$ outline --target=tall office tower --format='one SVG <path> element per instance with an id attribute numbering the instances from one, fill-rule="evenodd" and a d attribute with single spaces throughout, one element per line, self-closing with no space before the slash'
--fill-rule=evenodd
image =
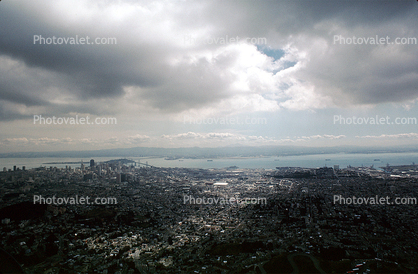
<path id="1" fill-rule="evenodd" d="M 83 162 L 81 159 L 81 170 L 84 171 L 85 167 Z"/>
<path id="2" fill-rule="evenodd" d="M 7 168 L 5 166 L 3 169 L 3 172 L 7 172 Z"/>
<path id="3" fill-rule="evenodd" d="M 121 173 L 117 173 L 116 179 L 116 183 L 120 184 L 121 182 Z"/>
<path id="4" fill-rule="evenodd" d="M 126 182 L 127 180 L 127 174 L 123 173 L 121 175 L 121 182 Z"/>
<path id="5" fill-rule="evenodd" d="M 26 169 L 26 167 L 24 166 L 22 166 L 22 170 L 25 171 Z"/>
<path id="6" fill-rule="evenodd" d="M 102 168 L 99 164 L 98 169 L 98 175 L 101 176 L 102 176 Z"/>
<path id="7" fill-rule="evenodd" d="M 94 164 L 94 159 L 91 159 L 90 162 L 90 167 L 94 167 L 95 163 Z"/>
<path id="8" fill-rule="evenodd" d="M 13 169 L 13 171 L 16 171 L 16 166 L 14 166 Z"/>

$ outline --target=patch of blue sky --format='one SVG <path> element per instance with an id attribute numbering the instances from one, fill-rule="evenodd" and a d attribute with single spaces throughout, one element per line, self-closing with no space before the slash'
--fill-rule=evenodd
<path id="1" fill-rule="evenodd" d="M 274 61 L 278 60 L 284 56 L 285 55 L 285 51 L 282 49 L 274 49 L 270 47 L 263 45 L 257 45 L 257 50 L 274 59 Z"/>

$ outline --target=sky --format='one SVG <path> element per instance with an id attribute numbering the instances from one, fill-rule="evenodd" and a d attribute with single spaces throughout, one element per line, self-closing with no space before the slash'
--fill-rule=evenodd
<path id="1" fill-rule="evenodd" d="M 0 1 L 0 152 L 50 151 L 140 147 L 206 147 L 288 145 L 317 147 L 332 146 L 393 146 L 418 144 L 418 2 L 413 0 L 363 0 L 302 1 L 210 0 L 136 1 L 130 0 L 76 0 L 72 1 L 54 0 L 32 1 L 26 0 Z"/>

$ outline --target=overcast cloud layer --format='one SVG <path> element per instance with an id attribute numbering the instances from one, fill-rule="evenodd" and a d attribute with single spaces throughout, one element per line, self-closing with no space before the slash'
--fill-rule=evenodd
<path id="1" fill-rule="evenodd" d="M 295 144 L 322 146 L 330 145 L 413 144 L 417 142 L 417 124 L 387 125 L 380 126 L 335 124 L 334 115 L 363 117 L 388 116 L 394 121 L 396 117 L 418 117 L 416 103 L 418 96 L 418 46 L 417 42 L 418 3 L 414 1 L 297 1 L 212 1 L 109 1 L 16 0 L 0 2 L 0 140 L 1 152 L 17 151 L 68 150 L 138 146 L 201 146 Z M 117 117 L 117 125 L 34 125 L 34 115 L 65 117 Z M 102 45 L 48 45 L 33 41 L 38 36 L 67 38 L 71 37 L 110 38 L 114 44 Z M 376 38 L 390 38 L 389 43 L 366 45 Z M 409 44 L 395 44 L 395 38 L 416 38 Z M 239 119 L 242 123 L 219 124 L 220 119 Z M 363 44 L 347 44 L 354 37 Z M 346 44 L 341 44 L 341 39 L 346 39 Z"/>

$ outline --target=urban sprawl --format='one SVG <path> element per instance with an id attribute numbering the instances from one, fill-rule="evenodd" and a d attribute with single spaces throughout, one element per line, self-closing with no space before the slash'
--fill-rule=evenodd
<path id="1" fill-rule="evenodd" d="M 61 169 L 53 166 L 30 169 L 18 167 L 0 172 L 0 235 L 2 251 L 15 258 L 25 273 L 285 273 L 418 273 L 417 205 L 412 203 L 364 203 L 368 198 L 381 197 L 392 201 L 418 197 L 418 169 L 417 165 L 373 167 L 323 167 L 319 168 L 279 167 L 275 169 L 241 169 L 235 166 L 220 169 L 170 168 L 155 167 L 125 159 L 104 162 L 69 165 Z M 354 197 L 362 199 L 361 203 L 346 202 Z M 90 197 L 90 203 L 80 203 L 80 198 Z"/>

